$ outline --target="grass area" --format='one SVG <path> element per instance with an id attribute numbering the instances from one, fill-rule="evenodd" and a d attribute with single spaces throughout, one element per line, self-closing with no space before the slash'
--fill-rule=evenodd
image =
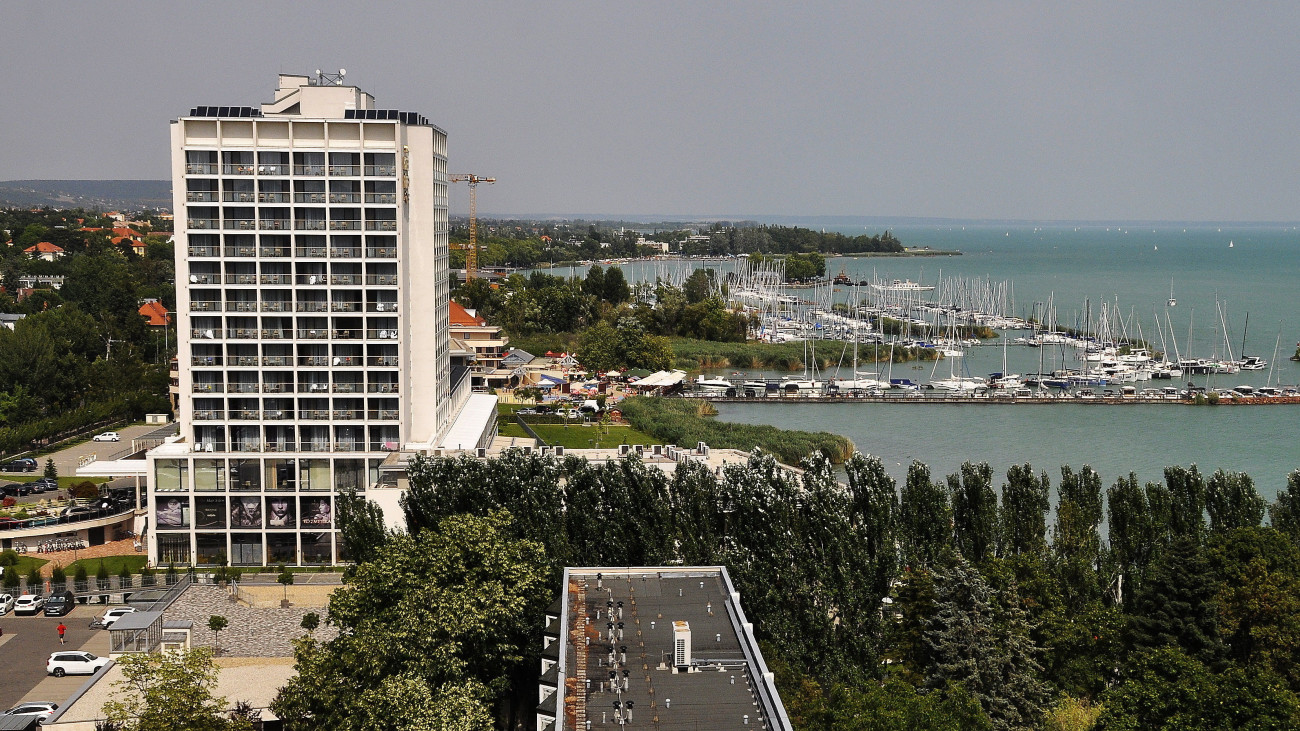
<path id="1" fill-rule="evenodd" d="M 139 574 L 147 562 L 147 554 L 136 554 L 113 556 L 91 559 L 82 559 L 74 562 L 65 567 L 65 571 L 69 577 L 74 575 L 78 566 L 84 566 L 90 577 L 97 574 L 101 560 L 110 575 L 115 576 L 119 575 L 123 565 L 129 566 L 133 574 Z"/>
<path id="2" fill-rule="evenodd" d="M 18 554 L 18 563 L 13 567 L 5 567 L 6 572 L 13 570 L 19 576 L 27 576 L 33 567 L 38 570 L 49 561 L 47 560 L 38 558 L 30 554 Z"/>
<path id="3" fill-rule="evenodd" d="M 513 420 L 500 425 L 498 433 L 501 436 L 506 437 L 532 439 L 522 427 Z"/>
<path id="4" fill-rule="evenodd" d="M 529 424 L 549 446 L 563 446 L 570 449 L 611 448 L 622 444 L 641 445 L 661 444 L 661 441 L 630 426 L 612 425 L 605 427 L 597 425 L 587 426 L 576 424 L 567 426 L 560 424 Z"/>
<path id="5" fill-rule="evenodd" d="M 851 455 L 855 448 L 851 441 L 842 436 L 826 432 L 812 432 L 780 429 L 769 425 L 753 425 L 718 422 L 707 417 L 714 411 L 708 401 L 655 397 L 634 397 L 622 401 L 623 416 L 633 427 L 666 443 L 690 446 L 702 441 L 715 448 L 729 448 L 747 451 L 757 447 L 772 454 L 783 463 L 795 465 L 811 453 L 820 451 L 835 463 L 841 463 Z"/>

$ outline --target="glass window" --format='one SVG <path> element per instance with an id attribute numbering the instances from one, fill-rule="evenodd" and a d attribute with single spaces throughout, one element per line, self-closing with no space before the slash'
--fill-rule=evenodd
<path id="1" fill-rule="evenodd" d="M 254 496 L 232 497 L 230 509 L 230 527 L 235 528 L 262 528 L 262 519 L 261 498 Z"/>
<path id="2" fill-rule="evenodd" d="M 225 492 L 225 469 L 224 460 L 202 459 L 195 459 L 194 464 L 195 491 L 212 492 Z"/>
<path id="3" fill-rule="evenodd" d="M 189 498 L 184 496 L 155 497 L 155 518 L 157 527 L 161 529 L 183 528 L 189 527 L 191 520 Z"/>
<path id="4" fill-rule="evenodd" d="M 155 461 L 155 479 L 156 491 L 177 491 L 188 490 L 188 464 L 186 460 L 160 460 Z"/>
<path id="5" fill-rule="evenodd" d="M 364 470 L 364 461 L 357 459 L 337 459 L 335 463 L 335 487 L 337 492 L 344 492 L 350 490 L 361 492 L 365 491 Z"/>
<path id="6" fill-rule="evenodd" d="M 159 558 L 160 565 L 190 565 L 190 538 L 188 534 L 164 534 L 158 536 Z"/>
<path id="7" fill-rule="evenodd" d="M 263 551 L 261 534 L 237 534 L 231 534 L 231 545 L 230 564 L 235 565 L 263 565 Z"/>
<path id="8" fill-rule="evenodd" d="M 222 534 L 196 534 L 196 564 L 219 564 L 221 557 L 226 556 L 226 536 Z"/>
<path id="9" fill-rule="evenodd" d="M 294 528 L 297 524 L 295 506 L 293 497 L 288 495 L 280 496 L 266 497 L 266 516 L 268 528 Z"/>
<path id="10" fill-rule="evenodd" d="M 267 547 L 269 563 L 274 564 L 284 564 L 293 565 L 297 563 L 296 533 L 281 533 L 279 534 L 267 534 Z"/>
<path id="11" fill-rule="evenodd" d="M 301 523 L 303 527 L 322 528 L 332 527 L 332 509 L 330 497 L 301 497 L 300 502 Z"/>
<path id="12" fill-rule="evenodd" d="M 261 465 L 257 459 L 230 459 L 229 464 L 229 482 L 231 491 L 261 491 Z"/>
<path id="13" fill-rule="evenodd" d="M 296 483 L 295 465 L 293 459 L 266 459 L 265 464 L 265 489 L 269 491 L 274 490 L 294 490 Z"/>
<path id="14" fill-rule="evenodd" d="M 326 532 L 318 533 L 303 533 L 301 537 L 302 541 L 302 556 L 304 564 L 326 564 L 331 563 L 331 533 Z"/>
<path id="15" fill-rule="evenodd" d="M 303 459 L 299 462 L 300 472 L 299 489 L 304 490 L 318 490 L 327 491 L 331 489 L 329 461 L 324 459 Z"/>
<path id="16" fill-rule="evenodd" d="M 194 523 L 196 528 L 204 529 L 225 528 L 227 513 L 225 497 L 197 497 L 195 501 L 195 508 Z"/>

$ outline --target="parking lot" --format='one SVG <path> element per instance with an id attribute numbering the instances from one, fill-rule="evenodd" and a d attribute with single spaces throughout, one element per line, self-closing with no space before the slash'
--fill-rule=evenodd
<path id="1" fill-rule="evenodd" d="M 0 641 L 0 709 L 5 709 L 24 701 L 53 701 L 61 705 L 88 680 L 88 676 L 68 676 L 61 678 L 46 676 L 45 665 L 50 653 L 61 650 L 81 650 L 105 657 L 109 652 L 109 638 L 107 630 L 89 630 L 90 621 L 105 610 L 105 605 L 79 605 L 64 617 L 16 616 L 12 612 L 0 617 L 0 627 L 3 631 Z M 61 620 L 67 628 L 65 646 L 60 646 L 56 629 Z"/>

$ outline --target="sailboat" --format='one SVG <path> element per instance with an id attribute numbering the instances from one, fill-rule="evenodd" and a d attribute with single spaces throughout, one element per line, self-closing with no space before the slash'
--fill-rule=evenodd
<path id="1" fill-rule="evenodd" d="M 1174 295 L 1173 279 L 1171 277 L 1171 287 L 1170 294 L 1169 298 L 1167 302 L 1167 306 L 1172 307 L 1176 306 L 1177 301 Z"/>

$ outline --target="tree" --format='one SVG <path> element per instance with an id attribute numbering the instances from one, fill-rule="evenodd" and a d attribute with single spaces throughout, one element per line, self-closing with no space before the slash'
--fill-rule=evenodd
<path id="1" fill-rule="evenodd" d="M 916 568 L 933 563 L 945 548 L 950 547 L 951 527 L 951 514 L 947 491 L 942 485 L 931 482 L 929 467 L 915 460 L 910 466 L 900 499 L 898 534 L 905 564 Z"/>
<path id="2" fill-rule="evenodd" d="M 395 535 L 355 568 L 349 584 L 332 594 L 329 610 L 331 621 L 341 631 L 325 644 L 308 637 L 295 641 L 298 674 L 282 689 L 271 707 L 290 729 L 327 728 L 351 731 L 396 728 L 439 728 L 438 719 L 455 722 L 448 728 L 490 729 L 490 704 L 505 691 L 510 673 L 523 660 L 519 652 L 530 644 L 530 618 L 550 601 L 550 587 L 544 570 L 545 560 L 540 544 L 510 538 L 512 520 L 502 511 L 486 517 L 460 515 L 443 520 L 436 528 Z"/>
<path id="3" fill-rule="evenodd" d="M 226 699 L 214 696 L 218 672 L 212 661 L 212 651 L 207 648 L 194 648 L 187 651 L 127 654 L 117 659 L 123 678 L 115 683 L 115 699 L 104 704 L 106 717 L 125 731 L 166 731 L 180 729 L 187 731 L 225 731 L 229 729 L 252 729 L 251 725 L 222 718 L 220 714 L 227 709 Z"/>
<path id="4" fill-rule="evenodd" d="M 228 619 L 220 615 L 210 615 L 207 626 L 215 635 L 213 655 L 220 654 L 219 643 L 219 634 L 228 627 Z"/>
<path id="5" fill-rule="evenodd" d="M 1175 538 L 1150 566 L 1141 588 L 1136 595 L 1126 631 L 1129 646 L 1137 651 L 1169 646 L 1179 647 L 1190 656 L 1207 663 L 1218 662 L 1224 655 L 1220 634 L 1217 609 L 1213 602 L 1216 589 L 1202 545 L 1192 536 L 1183 535 Z"/>
<path id="6" fill-rule="evenodd" d="M 1170 502 L 1170 518 L 1169 525 L 1172 536 L 1185 536 L 1200 540 L 1205 527 L 1204 521 L 1206 484 L 1195 465 L 1189 469 L 1178 466 L 1166 467 L 1164 471 L 1166 486 L 1169 492 Z"/>
<path id="7" fill-rule="evenodd" d="M 285 565 L 281 564 L 280 567 L 280 572 L 276 579 L 278 583 L 281 583 L 284 588 L 284 601 L 288 603 L 287 594 L 287 588 L 294 583 L 294 574 Z"/>
<path id="8" fill-rule="evenodd" d="M 1008 470 L 1006 483 L 1003 487 L 1001 508 L 999 515 L 1002 532 L 1001 541 L 1001 555 L 1006 556 L 1043 552 L 1046 547 L 1046 516 L 1050 509 L 1049 496 L 1049 478 L 1045 472 L 1036 478 L 1030 464 L 1011 466 Z"/>
<path id="9" fill-rule="evenodd" d="M 320 615 L 315 612 L 308 612 L 303 615 L 300 626 L 310 634 L 314 632 L 319 627 L 320 621 Z"/>
<path id="10" fill-rule="evenodd" d="M 996 729 L 1035 729 L 1049 699 L 1048 687 L 1037 677 L 1042 670 L 1035 656 L 1040 652 L 1029 636 L 1031 628 L 1022 610 L 1010 602 L 999 604 L 1000 597 L 962 556 L 958 555 L 950 566 L 933 570 L 935 612 L 926 620 L 923 638 L 931 659 L 925 670 L 925 687 L 938 690 L 960 684 L 976 698 Z"/>
<path id="11" fill-rule="evenodd" d="M 1103 515 L 1100 477 L 1087 465 L 1077 475 L 1068 467 L 1062 466 L 1062 477 L 1058 490 L 1057 518 L 1053 533 L 1053 549 L 1065 604 L 1071 610 L 1082 611 L 1086 605 L 1100 598 L 1097 571 L 1100 558 L 1101 543 L 1098 531 Z"/>
<path id="12" fill-rule="evenodd" d="M 375 503 L 366 499 L 354 490 L 348 490 L 340 493 L 336 499 L 336 513 L 343 556 L 358 563 L 369 559 L 373 552 L 382 547 L 389 538 L 389 532 L 385 525 L 382 509 Z"/>
<path id="13" fill-rule="evenodd" d="M 1300 470 L 1291 472 L 1288 476 L 1286 487 L 1278 493 L 1277 500 L 1271 505 L 1269 510 L 1271 523 L 1273 527 L 1286 536 L 1296 545 L 1300 545 Z"/>
<path id="14" fill-rule="evenodd" d="M 1300 549 L 1276 530 L 1255 527 L 1214 534 L 1211 538 L 1208 559 L 1218 587 L 1215 598 L 1222 634 L 1231 658 L 1242 667 L 1266 668 L 1286 680 L 1293 690 L 1300 689 Z"/>
<path id="15" fill-rule="evenodd" d="M 1206 505 L 1210 520 L 1210 531 L 1217 533 L 1227 532 L 1237 528 L 1257 527 L 1261 524 L 1265 511 L 1265 503 L 1256 490 L 1249 475 L 1236 472 L 1230 473 L 1217 469 L 1206 485 Z"/>
<path id="16" fill-rule="evenodd" d="M 974 464 L 967 462 L 960 467 L 960 475 L 954 474 L 947 477 L 952 508 L 954 544 L 965 558 L 975 564 L 981 564 L 992 556 L 997 544 L 998 529 L 997 498 L 992 487 L 992 473 L 988 463 Z"/>
<path id="17" fill-rule="evenodd" d="M 612 266 L 605 272 L 602 290 L 598 296 L 613 305 L 617 305 L 627 301 L 631 295 L 631 291 L 621 268 Z"/>
<path id="18" fill-rule="evenodd" d="M 58 480 L 58 473 L 52 457 L 48 457 L 45 464 L 43 476 L 47 478 Z"/>

